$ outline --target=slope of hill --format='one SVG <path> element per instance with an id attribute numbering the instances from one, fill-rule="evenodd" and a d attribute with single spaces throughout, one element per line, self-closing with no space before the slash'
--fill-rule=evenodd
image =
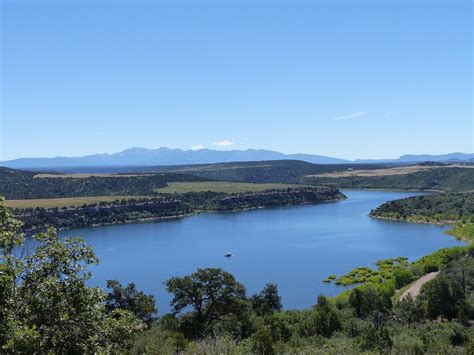
<path id="1" fill-rule="evenodd" d="M 391 166 L 387 164 L 368 164 L 364 165 L 348 164 L 316 164 L 295 160 L 273 160 L 275 161 L 243 162 L 222 163 L 216 164 L 191 165 L 163 167 L 139 168 L 134 171 L 141 172 L 169 172 L 186 174 L 217 181 L 227 181 L 257 183 L 306 183 L 305 175 L 320 174 L 334 172 L 347 171 L 348 169 L 361 168 L 369 170 L 387 168 Z"/>
<path id="2" fill-rule="evenodd" d="M 370 212 L 371 216 L 383 218 L 406 220 L 417 222 L 448 223 L 463 221 L 467 223 L 474 223 L 474 193 L 448 193 L 411 197 L 399 200 L 389 201 L 383 204 Z"/>
<path id="3" fill-rule="evenodd" d="M 438 168 L 434 167 L 431 169 L 423 170 L 406 174 L 402 174 L 379 176 L 360 176 L 338 177 L 307 177 L 305 181 L 307 183 L 345 188 L 370 188 L 393 189 L 435 190 L 454 192 L 474 190 L 474 169 L 470 167 L 442 167 Z"/>
<path id="4" fill-rule="evenodd" d="M 68 177 L 61 178 L 53 177 L 37 178 L 35 172 L 29 172 L 0 167 L 0 194 L 8 199 L 29 199 L 52 198 L 96 196 L 125 196 L 129 195 L 134 196 L 151 195 L 155 194 L 155 189 L 167 186 L 167 182 L 182 182 L 205 181 L 205 179 L 189 175 L 170 173 L 131 175 L 119 175 L 78 177 L 80 178 Z"/>

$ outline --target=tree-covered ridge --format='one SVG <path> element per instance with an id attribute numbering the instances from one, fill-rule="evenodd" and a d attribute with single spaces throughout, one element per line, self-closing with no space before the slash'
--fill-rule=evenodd
<path id="1" fill-rule="evenodd" d="M 452 167 L 445 167 L 443 168 L 435 168 L 408 174 L 381 176 L 366 177 L 360 176 L 335 178 L 319 177 L 309 177 L 301 182 L 344 188 L 368 188 L 393 189 L 434 190 L 452 192 L 470 191 L 474 190 L 474 168 Z"/>
<path id="2" fill-rule="evenodd" d="M 335 201 L 346 198 L 338 189 L 323 187 L 300 187 L 281 190 L 268 190 L 253 192 L 228 194 L 217 192 L 192 192 L 181 194 L 162 194 L 154 198 L 140 199 L 124 199 L 113 202 L 103 202 L 78 207 L 44 208 L 13 209 L 13 213 L 24 223 L 24 230 L 29 233 L 43 230 L 49 226 L 55 226 L 60 229 L 109 224 L 136 222 L 154 219 L 178 217 L 208 211 L 236 211 L 264 207 L 271 207 Z"/>
<path id="3" fill-rule="evenodd" d="M 464 193 L 445 193 L 411 197 L 399 200 L 389 201 L 383 204 L 370 212 L 370 216 L 385 218 L 434 223 L 454 223 L 459 222 L 470 223 L 474 223 L 474 192 Z"/>
<path id="4" fill-rule="evenodd" d="M 16 209 L 11 210 L 15 216 L 23 222 L 23 230 L 28 234 L 33 234 L 50 226 L 55 226 L 60 229 L 78 228 L 88 226 L 93 226 L 107 224 L 114 224 L 134 222 L 155 218 L 178 217 L 184 215 L 189 214 L 193 211 L 180 202 L 172 199 L 156 198 L 149 199 L 136 199 L 118 200 L 114 202 L 105 202 L 77 207 L 51 208 L 38 208 Z"/>
<path id="5" fill-rule="evenodd" d="M 206 181 L 202 178 L 188 175 L 173 173 L 147 174 L 130 176 L 128 175 L 119 175 L 107 177 L 101 176 L 92 176 L 85 178 L 74 178 L 70 177 L 62 178 L 54 178 L 50 177 L 38 178 L 34 178 L 37 173 L 4 168 L 0 167 L 0 192 L 6 199 L 27 199 L 50 198 L 75 197 L 90 196 L 127 195 L 135 196 L 152 195 L 156 194 L 154 190 L 159 188 L 166 187 L 168 182 L 177 182 Z"/>
<path id="6" fill-rule="evenodd" d="M 261 192 L 256 192 L 236 194 L 230 194 L 222 198 L 217 201 L 216 211 L 227 211 L 240 210 L 263 207 L 283 206 L 325 202 L 335 201 L 340 200 L 346 197 L 337 189 L 325 187 L 296 187 L 283 190 L 268 190 Z"/>
<path id="7" fill-rule="evenodd" d="M 337 171 L 344 171 L 357 168 L 366 169 L 374 169 L 387 168 L 390 164 L 314 164 L 302 161 L 294 160 L 277 160 L 275 161 L 247 162 L 239 162 L 212 164 L 176 166 L 172 167 L 138 168 L 137 171 L 144 172 L 172 172 L 186 174 L 217 181 L 227 181 L 257 183 L 305 183 L 305 175 L 319 174 Z"/>

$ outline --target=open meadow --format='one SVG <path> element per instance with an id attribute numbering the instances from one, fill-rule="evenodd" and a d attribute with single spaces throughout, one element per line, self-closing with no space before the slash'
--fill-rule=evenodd
<path id="1" fill-rule="evenodd" d="M 43 208 L 66 207 L 71 207 L 94 204 L 101 202 L 113 202 L 118 200 L 127 199 L 132 199 L 147 198 L 147 196 L 94 196 L 90 197 L 77 197 L 63 198 L 41 199 L 26 199 L 10 200 L 6 200 L 6 205 L 11 208 L 34 208 L 39 207 Z"/>

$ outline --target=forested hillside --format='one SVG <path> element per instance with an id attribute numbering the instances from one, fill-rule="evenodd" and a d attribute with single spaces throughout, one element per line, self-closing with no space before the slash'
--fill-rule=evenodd
<path id="1" fill-rule="evenodd" d="M 145 174 L 139 175 L 124 175 L 94 176 L 77 178 L 56 176 L 59 177 L 34 177 L 39 174 L 35 172 L 29 172 L 5 168 L 0 167 L 0 192 L 6 199 L 28 199 L 51 198 L 93 196 L 124 195 L 138 196 L 155 194 L 154 190 L 161 187 L 167 187 L 166 183 L 171 181 L 176 182 L 205 181 L 206 179 L 194 176 L 174 173 Z"/>
<path id="2" fill-rule="evenodd" d="M 422 196 L 411 197 L 387 202 L 370 212 L 370 216 L 383 219 L 402 220 L 420 223 L 450 224 L 454 226 L 447 232 L 457 238 L 472 242 L 474 241 L 474 192 L 465 192 L 463 193 L 445 193 Z"/>
<path id="3" fill-rule="evenodd" d="M 443 167 L 445 168 L 435 168 L 408 174 L 381 176 L 373 176 L 369 177 L 359 176 L 334 178 L 322 177 L 308 177 L 304 182 L 314 184 L 332 186 L 342 188 L 371 188 L 394 189 L 436 190 L 452 192 L 465 191 L 474 190 L 474 168 L 453 167 L 453 168 Z"/>
<path id="4" fill-rule="evenodd" d="M 314 164 L 296 160 L 280 160 L 278 161 L 242 162 L 200 165 L 189 165 L 168 167 L 143 168 L 136 170 L 142 172 L 173 172 L 187 174 L 218 181 L 231 181 L 242 182 L 265 183 L 303 183 L 306 175 L 319 174 L 356 168 L 367 169 L 376 169 L 385 168 L 391 166 L 390 164 Z"/>
<path id="5" fill-rule="evenodd" d="M 142 169 L 138 171 L 156 171 L 181 173 L 203 178 L 219 181 L 229 181 L 263 183 L 295 183 L 332 186 L 342 188 L 375 188 L 398 189 L 431 190 L 439 190 L 453 192 L 474 190 L 474 168 L 467 166 L 450 166 L 446 164 L 429 162 L 418 164 L 426 169 L 399 175 L 398 170 L 402 165 L 386 164 L 343 164 L 319 165 L 298 161 L 288 160 L 286 161 L 276 161 L 231 163 L 207 165 L 172 167 L 160 167 L 152 169 Z M 375 175 L 383 168 L 384 175 L 379 176 L 359 176 L 339 177 L 323 176 L 327 174 L 341 172 L 374 171 Z M 390 174 L 391 168 L 397 168 Z"/>
<path id="6" fill-rule="evenodd" d="M 418 196 L 386 202 L 377 208 L 371 211 L 371 216 L 378 217 L 409 220 L 412 221 L 421 221 L 437 223 L 452 223 L 457 222 L 474 223 L 474 192 L 469 193 L 445 193 L 422 196 Z"/>

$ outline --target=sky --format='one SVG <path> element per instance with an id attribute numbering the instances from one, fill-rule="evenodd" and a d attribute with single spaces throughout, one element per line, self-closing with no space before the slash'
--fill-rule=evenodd
<path id="1" fill-rule="evenodd" d="M 311 153 L 343 158 L 393 158 L 404 154 L 474 152 L 472 46 L 472 1 L 401 0 L 253 1 L 139 1 L 49 1 L 1 0 L 0 160 L 29 157 L 78 156 L 107 152 L 112 153 L 132 147 L 200 149 L 236 149 L 259 148 L 291 153 Z"/>

